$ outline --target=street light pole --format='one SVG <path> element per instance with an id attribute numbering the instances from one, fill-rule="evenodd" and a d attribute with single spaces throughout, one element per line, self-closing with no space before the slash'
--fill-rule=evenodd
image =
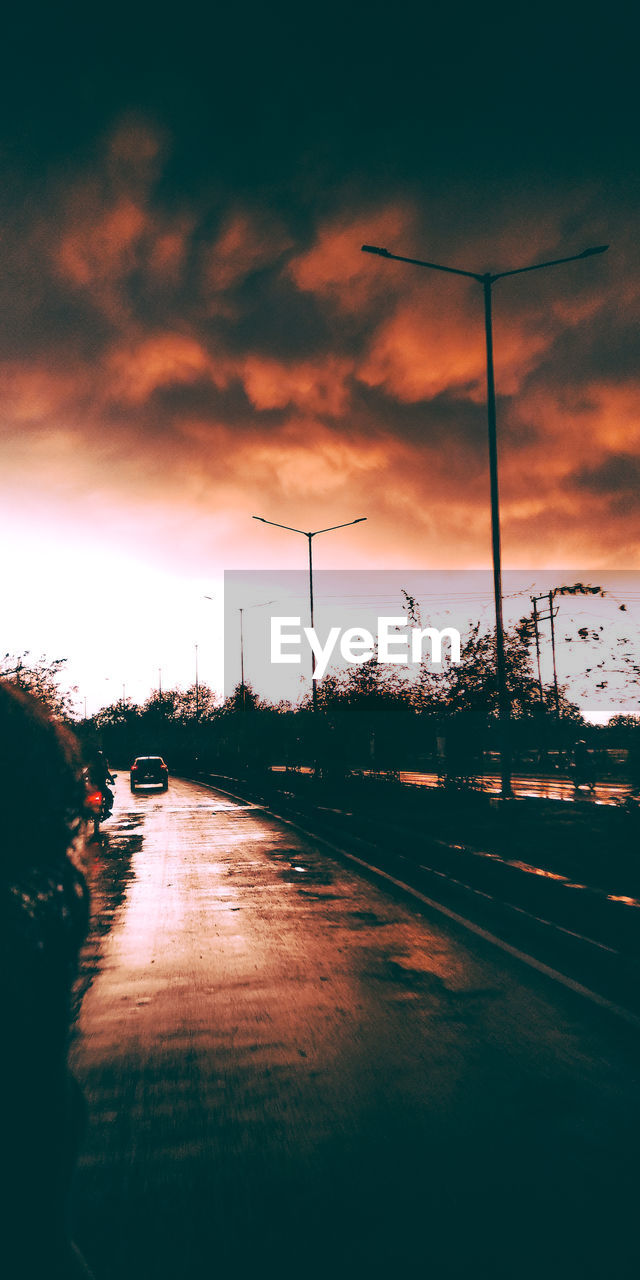
<path id="1" fill-rule="evenodd" d="M 241 699 L 243 712 L 246 710 L 246 696 L 245 687 L 244 664 L 244 642 L 243 619 L 244 607 L 239 607 L 240 621 L 240 653 L 241 675 Z"/>
<path id="2" fill-rule="evenodd" d="M 314 625 L 313 575 L 312 541 L 314 534 L 308 533 L 309 586 L 310 614 L 310 626 L 313 631 Z M 312 704 L 314 713 L 317 713 L 317 690 L 315 678 L 315 662 L 312 650 L 311 659 L 311 674 L 312 696 Z"/>
<path id="3" fill-rule="evenodd" d="M 497 280 L 507 277 L 566 263 L 606 252 L 607 245 L 587 249 L 579 254 L 496 273 L 478 273 L 394 254 L 384 248 L 362 244 L 362 251 L 417 266 L 470 278 L 483 286 L 486 350 L 487 407 L 492 531 L 492 551 L 496 630 L 496 671 L 498 690 L 502 792 L 503 798 L 512 797 L 510 735 L 509 728 L 510 704 L 507 686 L 502 601 L 499 499 L 495 387 L 493 353 L 492 308 L 492 287 Z"/>
<path id="4" fill-rule="evenodd" d="M 486 352 L 487 415 L 488 427 L 493 575 L 496 624 L 496 674 L 497 678 L 502 782 L 502 794 L 507 797 L 512 794 L 511 778 L 510 709 L 506 675 L 501 568 L 501 532 L 500 528 L 496 406 L 493 347 L 492 304 L 492 278 L 486 274 L 483 280 Z"/>
<path id="5" fill-rule="evenodd" d="M 195 647 L 195 681 L 196 703 L 196 720 L 199 720 L 199 683 L 198 660 L 198 645 L 196 642 Z"/>
<path id="6" fill-rule="evenodd" d="M 364 521 L 368 517 L 360 517 L 352 521 L 314 531 L 305 531 L 271 521 L 259 516 L 253 516 L 257 521 L 300 534 L 308 539 L 309 587 L 310 624 L 313 630 L 314 624 L 313 568 L 312 539 L 320 534 L 351 526 Z M 317 712 L 317 690 L 315 676 L 315 661 L 312 649 L 311 654 L 311 675 L 312 705 L 314 713 Z"/>

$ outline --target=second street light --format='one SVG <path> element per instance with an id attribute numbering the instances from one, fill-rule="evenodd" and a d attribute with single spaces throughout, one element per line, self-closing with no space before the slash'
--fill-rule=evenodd
<path id="1" fill-rule="evenodd" d="M 314 531 L 305 531 L 268 520 L 263 517 L 253 516 L 256 520 L 270 525 L 300 534 L 308 539 L 309 586 L 310 620 L 311 630 L 314 626 L 313 564 L 312 553 L 312 540 L 320 534 L 351 526 L 364 521 L 368 518 L 361 517 L 348 522 Z M 312 651 L 311 658 L 311 682 L 313 711 L 317 712 L 317 691 L 315 677 L 315 661 Z"/>
<path id="2" fill-rule="evenodd" d="M 246 710 L 245 656 L 244 635 L 244 613 L 249 609 L 262 608 L 267 607 L 272 604 L 277 603 L 274 599 L 249 605 L 240 606 L 238 610 L 240 618 L 240 668 L 241 680 L 240 684 L 241 694 L 241 703 L 243 711 Z"/>
<path id="3" fill-rule="evenodd" d="M 496 623 L 496 668 L 499 713 L 502 796 L 506 798 L 512 796 L 510 734 L 509 728 L 510 706 L 507 687 L 502 602 L 501 561 L 495 386 L 494 371 L 492 317 L 492 287 L 499 279 L 558 265 L 604 253 L 609 246 L 590 247 L 578 254 L 495 273 L 479 273 L 398 255 L 378 246 L 362 245 L 362 251 L 424 268 L 462 276 L 473 280 L 483 286 L 486 351 L 486 372 L 491 508 L 493 573 Z"/>

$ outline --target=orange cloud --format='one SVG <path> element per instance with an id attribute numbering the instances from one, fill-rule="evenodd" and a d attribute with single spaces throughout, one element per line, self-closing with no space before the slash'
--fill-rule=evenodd
<path id="1" fill-rule="evenodd" d="M 358 366 L 358 377 L 367 386 L 383 388 L 387 394 L 407 402 L 427 400 L 446 392 L 464 395 L 474 401 L 484 400 L 486 393 L 486 359 L 482 295 L 478 287 L 474 292 L 463 286 L 463 297 L 451 297 L 451 287 L 438 282 L 421 297 L 413 295 L 397 304 L 392 315 L 378 326 L 367 353 Z M 503 395 L 514 395 L 553 339 L 549 332 L 543 333 L 525 321 L 498 322 L 495 326 L 496 342 L 495 364 L 498 392 Z"/>
<path id="2" fill-rule="evenodd" d="M 71 227 L 62 234 L 58 254 L 58 263 L 62 275 L 75 285 L 85 287 L 116 282 L 135 267 L 137 250 L 142 237 L 148 226 L 148 217 L 144 210 L 132 200 L 126 197 L 120 198 L 109 207 L 104 208 L 98 184 L 91 184 L 83 190 L 74 192 L 74 211 Z"/>
<path id="3" fill-rule="evenodd" d="M 351 360 L 331 354 L 323 358 L 288 364 L 256 356 L 247 357 L 240 366 L 247 395 L 253 406 L 260 411 L 292 407 L 306 413 L 336 417 L 346 412 L 349 402 L 348 379 L 354 366 Z"/>
<path id="4" fill-rule="evenodd" d="M 178 284 L 185 268 L 190 239 L 194 228 L 194 219 L 187 217 L 181 217 L 173 224 L 169 223 L 166 229 L 159 228 L 149 248 L 147 263 L 151 275 L 169 283 Z"/>
<path id="5" fill-rule="evenodd" d="M 434 257 L 481 269 L 494 251 L 504 267 L 530 256 L 553 256 L 562 240 L 559 219 L 498 210 L 494 222 L 479 220 L 461 248 L 445 218 L 445 198 L 421 211 L 408 197 L 357 209 L 344 199 L 305 238 L 295 236 L 278 210 L 194 200 L 167 209 L 156 192 L 167 146 L 158 132 L 130 121 L 119 128 L 88 171 L 64 182 L 21 233 L 8 260 L 21 287 L 2 277 L 4 313 L 20 319 L 20 337 L 7 328 L 0 348 L 4 457 L 11 497 L 60 512 L 75 503 L 85 519 L 129 529 L 143 512 L 164 555 L 191 544 L 194 557 L 254 556 L 256 541 L 245 525 L 253 508 L 301 526 L 339 523 L 345 515 L 369 515 L 358 553 L 376 563 L 487 564 L 490 554 L 482 293 L 478 285 L 362 255 L 361 242 L 378 242 L 419 257 L 432 244 Z M 607 521 L 630 564 L 640 559 L 640 535 L 634 508 L 620 488 L 625 456 L 640 456 L 640 426 L 630 333 L 639 298 L 621 268 L 608 293 L 601 274 L 534 276 L 526 287 L 495 288 L 495 330 L 503 542 L 506 564 L 563 555 L 601 555 Z M 212 525 L 234 534 L 231 544 L 213 541 Z M 170 524 L 184 531 L 174 546 L 162 531 Z"/>
<path id="6" fill-rule="evenodd" d="M 121 319 L 131 311 L 126 295 L 126 283 L 137 272 L 142 279 L 178 283 L 185 264 L 187 250 L 194 227 L 194 216 L 185 212 L 165 214 L 153 205 L 153 185 L 160 171 L 164 153 L 164 141 L 158 133 L 139 121 L 124 122 L 107 141 L 104 153 L 98 157 L 91 171 L 78 177 L 62 190 L 56 217 L 59 228 L 51 246 L 53 267 L 63 281 L 90 296 L 91 300 L 115 320 Z"/>
<path id="7" fill-rule="evenodd" d="M 355 484 L 368 483 L 371 476 L 382 475 L 393 457 L 404 452 L 402 446 L 392 441 L 369 441 L 360 437 L 349 441 L 312 419 L 303 420 L 285 428 L 270 438 L 257 439 L 252 442 L 252 469 L 255 477 L 260 476 L 260 487 L 265 484 L 276 489 L 285 500 L 323 500 L 333 492 L 350 488 Z"/>
<path id="8" fill-rule="evenodd" d="M 277 219 L 246 211 L 236 211 L 229 214 L 213 244 L 207 249 L 204 259 L 204 277 L 206 289 L 210 289 L 217 293 L 226 291 L 241 284 L 251 273 L 277 262 L 293 243 L 285 228 Z"/>
<path id="9" fill-rule="evenodd" d="M 360 312 L 380 296 L 393 292 L 394 280 L 389 275 L 388 265 L 360 252 L 363 242 L 385 245 L 405 238 L 411 240 L 416 217 L 414 207 L 407 205 L 389 205 L 383 209 L 364 211 L 356 216 L 349 214 L 330 220 L 318 230 L 313 247 L 294 257 L 289 265 L 289 272 L 298 289 L 315 294 L 332 302 L 344 312 Z"/>
<path id="10" fill-rule="evenodd" d="M 67 371 L 29 365 L 19 365 L 10 363 L 0 367 L 0 393 L 5 431 L 24 429 L 31 426 L 44 429 L 61 414 L 65 406 L 73 406 L 80 389 L 79 371 Z"/>
<path id="11" fill-rule="evenodd" d="M 177 333 L 162 333 L 146 337 L 130 347 L 114 351 L 107 361 L 107 392 L 111 400 L 120 401 L 135 405 L 144 405 L 156 389 L 180 385 L 187 385 L 204 377 L 215 383 L 219 375 L 219 367 L 196 339 Z"/>

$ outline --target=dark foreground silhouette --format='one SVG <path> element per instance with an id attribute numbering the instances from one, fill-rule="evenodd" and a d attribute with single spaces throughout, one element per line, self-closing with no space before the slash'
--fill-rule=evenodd
<path id="1" fill-rule="evenodd" d="M 62 1278 L 91 1275 L 67 1232 L 67 1199 L 83 1122 L 84 1107 L 81 1092 L 67 1068 L 67 1045 L 70 994 L 79 950 L 88 925 L 88 895 L 79 855 L 85 789 L 73 739 L 44 713 L 36 701 L 5 685 L 0 685 L 0 989 L 3 1042 L 0 1071 L 4 1165 L 0 1270 L 8 1277 Z"/>

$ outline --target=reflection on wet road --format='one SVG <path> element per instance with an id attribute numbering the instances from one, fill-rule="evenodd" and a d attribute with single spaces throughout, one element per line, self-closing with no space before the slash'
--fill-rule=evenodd
<path id="1" fill-rule="evenodd" d="M 121 778 L 108 841 L 95 859 L 97 925 L 86 953 L 86 990 L 73 1047 L 74 1068 L 88 1095 L 90 1118 L 75 1196 L 76 1235 L 100 1280 L 204 1276 L 459 1276 L 631 1275 L 629 1233 L 637 1190 L 638 1107 L 633 1068 L 636 1035 L 495 953 L 371 884 L 266 813 L 194 784 L 172 781 L 168 794 L 129 794 Z"/>

